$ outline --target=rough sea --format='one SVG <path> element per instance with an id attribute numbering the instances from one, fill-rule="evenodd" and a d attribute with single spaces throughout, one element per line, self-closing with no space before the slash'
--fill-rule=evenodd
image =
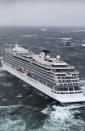
<path id="1" fill-rule="evenodd" d="M 51 99 L 46 99 L 40 95 L 37 94 L 30 85 L 29 85 L 12 75 L 4 71 L 2 71 L 2 67 L 0 67 L 0 131 L 85 131 L 85 104 L 77 104 L 67 105 L 62 106 L 55 101 Z M 82 46 L 82 44 L 85 44 L 85 28 L 65 27 L 0 27 L 0 57 L 3 52 L 3 49 L 6 48 L 12 47 L 16 44 L 23 44 L 29 49 L 36 53 L 40 53 L 43 49 L 47 49 L 51 52 L 50 55 L 56 57 L 56 55 L 60 55 L 62 60 L 64 60 L 70 64 L 75 66 L 80 72 L 80 77 L 83 82 L 84 87 L 83 89 L 85 94 L 85 91 L 85 59 L 85 47 Z M 70 39 L 72 45 L 71 47 L 67 47 L 63 44 Z M 1 66 L 1 61 L 0 64 Z"/>

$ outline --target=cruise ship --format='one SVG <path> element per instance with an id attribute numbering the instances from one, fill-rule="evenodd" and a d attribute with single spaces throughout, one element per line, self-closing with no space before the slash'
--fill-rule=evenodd
<path id="1" fill-rule="evenodd" d="M 17 44 L 15 47 L 11 48 L 6 48 L 1 58 L 1 60 L 4 70 L 5 70 L 10 73 L 27 83 L 40 92 L 46 96 L 50 97 L 55 100 L 63 104 L 70 103 L 78 103 L 85 102 L 85 97 L 81 87 L 81 85 L 79 77 L 79 72 L 74 68 L 76 67 L 72 66 L 65 62 L 61 60 L 60 56 L 58 55 L 54 58 L 50 57 L 49 52 L 50 51 L 45 50 L 41 50 L 43 51 L 39 54 L 36 54 L 29 50 L 24 48 L 25 47 Z"/>

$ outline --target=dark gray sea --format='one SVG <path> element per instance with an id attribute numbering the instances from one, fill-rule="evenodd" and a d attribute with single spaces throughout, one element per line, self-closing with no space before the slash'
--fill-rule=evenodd
<path id="1" fill-rule="evenodd" d="M 27 84 L 14 76 L 4 71 L 3 72 L 1 66 L 0 69 L 0 131 L 85 131 L 85 104 L 76 104 L 64 106 L 62 106 L 53 100 L 51 99 L 46 99 L 35 92 L 32 87 Z M 85 47 L 82 46 L 82 44 L 85 44 L 85 28 L 65 27 L 0 27 L 0 57 L 2 53 L 4 48 L 8 48 L 13 46 L 18 43 L 19 44 L 23 44 L 29 49 L 36 53 L 40 53 L 43 49 L 47 49 L 51 52 L 50 55 L 56 57 L 57 54 L 61 56 L 61 58 L 70 64 L 74 65 L 80 72 L 80 77 L 82 81 L 83 79 L 83 85 L 85 82 Z M 64 44 L 67 40 L 71 40 L 72 46 L 70 47 L 64 46 Z M 83 87 L 84 92 L 85 94 L 85 90 Z"/>

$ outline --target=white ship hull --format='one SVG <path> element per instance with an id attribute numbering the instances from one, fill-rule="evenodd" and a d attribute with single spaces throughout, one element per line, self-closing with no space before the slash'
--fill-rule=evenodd
<path id="1" fill-rule="evenodd" d="M 57 94 L 53 92 L 53 89 L 52 89 L 47 86 L 43 84 L 38 81 L 37 81 L 23 73 L 22 73 L 11 67 L 6 64 L 3 63 L 3 60 L 2 62 L 4 70 L 5 70 L 10 73 L 19 78 L 25 82 L 32 86 L 36 89 L 40 91 L 48 96 L 61 103 L 74 103 L 81 102 L 85 102 L 85 97 L 83 93 L 71 94 Z"/>

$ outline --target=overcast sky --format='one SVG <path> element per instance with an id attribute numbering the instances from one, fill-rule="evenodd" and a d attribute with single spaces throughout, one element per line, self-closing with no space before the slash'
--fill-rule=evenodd
<path id="1" fill-rule="evenodd" d="M 9 25 L 9 26 L 13 25 L 28 26 L 32 25 L 34 26 L 38 25 L 45 26 L 85 26 L 85 4 L 84 0 L 50 0 L 0 0 L 0 26 Z"/>

